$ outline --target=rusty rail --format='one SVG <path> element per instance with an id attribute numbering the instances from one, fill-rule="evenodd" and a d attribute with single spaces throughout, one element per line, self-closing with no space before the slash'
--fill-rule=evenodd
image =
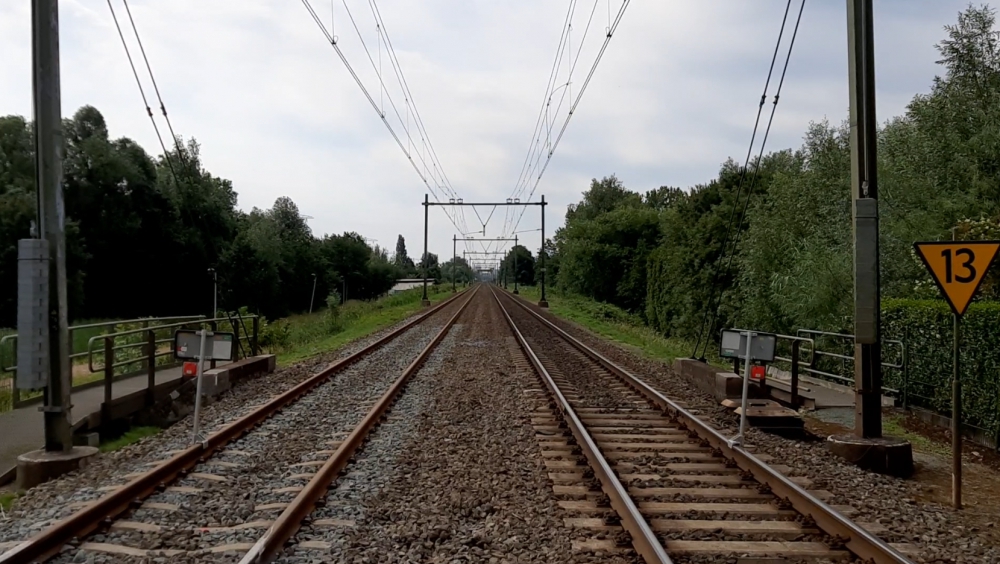
<path id="1" fill-rule="evenodd" d="M 14 564 L 42 562 L 58 554 L 66 543 L 85 536 L 182 475 L 220 449 L 248 432 L 254 427 L 324 382 L 334 374 L 357 362 L 414 326 L 426 320 L 461 296 L 464 292 L 451 297 L 357 352 L 333 363 L 323 370 L 211 435 L 202 443 L 191 446 L 162 464 L 47 529 L 0 556 L 0 564 Z"/>
<path id="2" fill-rule="evenodd" d="M 575 411 L 529 345 L 524 337 L 501 302 L 496 290 L 491 288 L 494 297 L 521 348 L 555 399 L 557 406 L 599 481 L 603 490 L 620 519 L 623 528 L 630 534 L 633 546 L 639 555 L 649 564 L 672 564 L 672 561 L 637 507 L 577 415 Z"/>
<path id="3" fill-rule="evenodd" d="M 387 411 L 412 376 L 417 372 L 444 337 L 475 296 L 477 286 L 455 314 L 450 318 L 433 339 L 390 387 L 306 485 L 244 557 L 239 564 L 266 564 L 272 562 L 282 551 L 286 542 L 296 534 L 305 518 L 310 515 L 318 502 L 325 497 L 328 488 L 339 476 L 354 454 Z"/>
<path id="4" fill-rule="evenodd" d="M 728 439 L 713 428 L 626 370 L 583 343 L 556 325 L 515 297 L 511 296 L 513 301 L 544 324 L 572 346 L 601 365 L 673 417 L 677 418 L 679 424 L 710 444 L 714 449 L 719 449 L 725 458 L 733 460 L 742 469 L 751 473 L 757 481 L 769 487 L 773 494 L 789 502 L 797 512 L 814 520 L 818 527 L 829 535 L 849 539 L 845 544 L 847 549 L 861 559 L 878 564 L 913 564 L 913 562 L 883 540 L 872 534 L 802 488 L 741 447 L 730 445 Z"/>

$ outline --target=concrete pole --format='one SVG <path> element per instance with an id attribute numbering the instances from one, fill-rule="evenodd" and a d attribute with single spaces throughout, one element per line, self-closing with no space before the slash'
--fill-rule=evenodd
<path id="1" fill-rule="evenodd" d="M 71 368 L 69 358 L 71 343 L 69 338 L 68 319 L 65 225 L 65 208 L 63 190 L 63 132 L 62 128 L 59 49 L 58 0 L 32 0 L 33 35 L 33 84 L 34 104 L 38 235 L 49 243 L 49 289 L 48 318 L 50 369 L 43 413 L 45 432 L 45 451 L 68 451 L 72 449 L 71 408 Z"/>
<path id="2" fill-rule="evenodd" d="M 877 175 L 877 124 L 875 110 L 875 81 L 873 11 L 873 0 L 847 0 L 849 53 L 851 176 L 853 203 L 855 334 L 855 381 L 856 391 L 855 434 L 861 438 L 878 438 L 882 437 L 881 404 L 882 381 L 880 323 L 879 235 Z"/>
<path id="3" fill-rule="evenodd" d="M 453 259 L 452 272 L 453 290 L 454 294 L 457 290 L 456 284 L 457 264 L 457 235 L 453 235 Z"/>

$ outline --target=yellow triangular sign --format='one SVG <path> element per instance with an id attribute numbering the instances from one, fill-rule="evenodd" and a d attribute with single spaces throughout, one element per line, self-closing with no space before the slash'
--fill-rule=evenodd
<path id="1" fill-rule="evenodd" d="M 986 275 L 1000 248 L 1000 241 L 937 241 L 913 243 L 917 253 L 923 261 L 954 312 L 959 316 L 963 315 Z"/>

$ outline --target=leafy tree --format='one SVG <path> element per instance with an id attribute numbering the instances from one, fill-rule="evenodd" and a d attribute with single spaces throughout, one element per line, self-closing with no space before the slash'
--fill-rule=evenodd
<path id="1" fill-rule="evenodd" d="M 393 263 L 403 272 L 405 276 L 413 276 L 417 274 L 415 265 L 412 259 L 410 259 L 407 253 L 404 237 L 400 234 L 397 239 L 395 253 L 393 256 Z"/>
<path id="2" fill-rule="evenodd" d="M 521 245 L 516 245 L 510 249 L 504 257 L 502 264 L 503 272 L 502 276 L 506 275 L 509 284 L 513 284 L 516 278 L 518 284 L 523 285 L 528 285 L 533 283 L 535 278 L 535 259 L 529 250 L 525 247 Z"/>

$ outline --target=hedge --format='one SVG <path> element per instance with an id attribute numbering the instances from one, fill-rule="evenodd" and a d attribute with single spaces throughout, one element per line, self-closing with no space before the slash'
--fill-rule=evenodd
<path id="1" fill-rule="evenodd" d="M 940 300 L 903 300 L 892 299 L 882 301 L 883 334 L 886 339 L 899 339 L 906 343 L 908 355 L 908 403 L 951 416 L 951 378 L 953 371 L 953 323 L 951 311 L 946 303 Z M 961 367 L 963 414 L 963 423 L 981 428 L 996 437 L 1000 431 L 1000 302 L 980 302 L 971 304 L 962 319 Z M 895 371 L 884 371 L 886 386 L 902 390 L 904 386 L 903 375 Z"/>

